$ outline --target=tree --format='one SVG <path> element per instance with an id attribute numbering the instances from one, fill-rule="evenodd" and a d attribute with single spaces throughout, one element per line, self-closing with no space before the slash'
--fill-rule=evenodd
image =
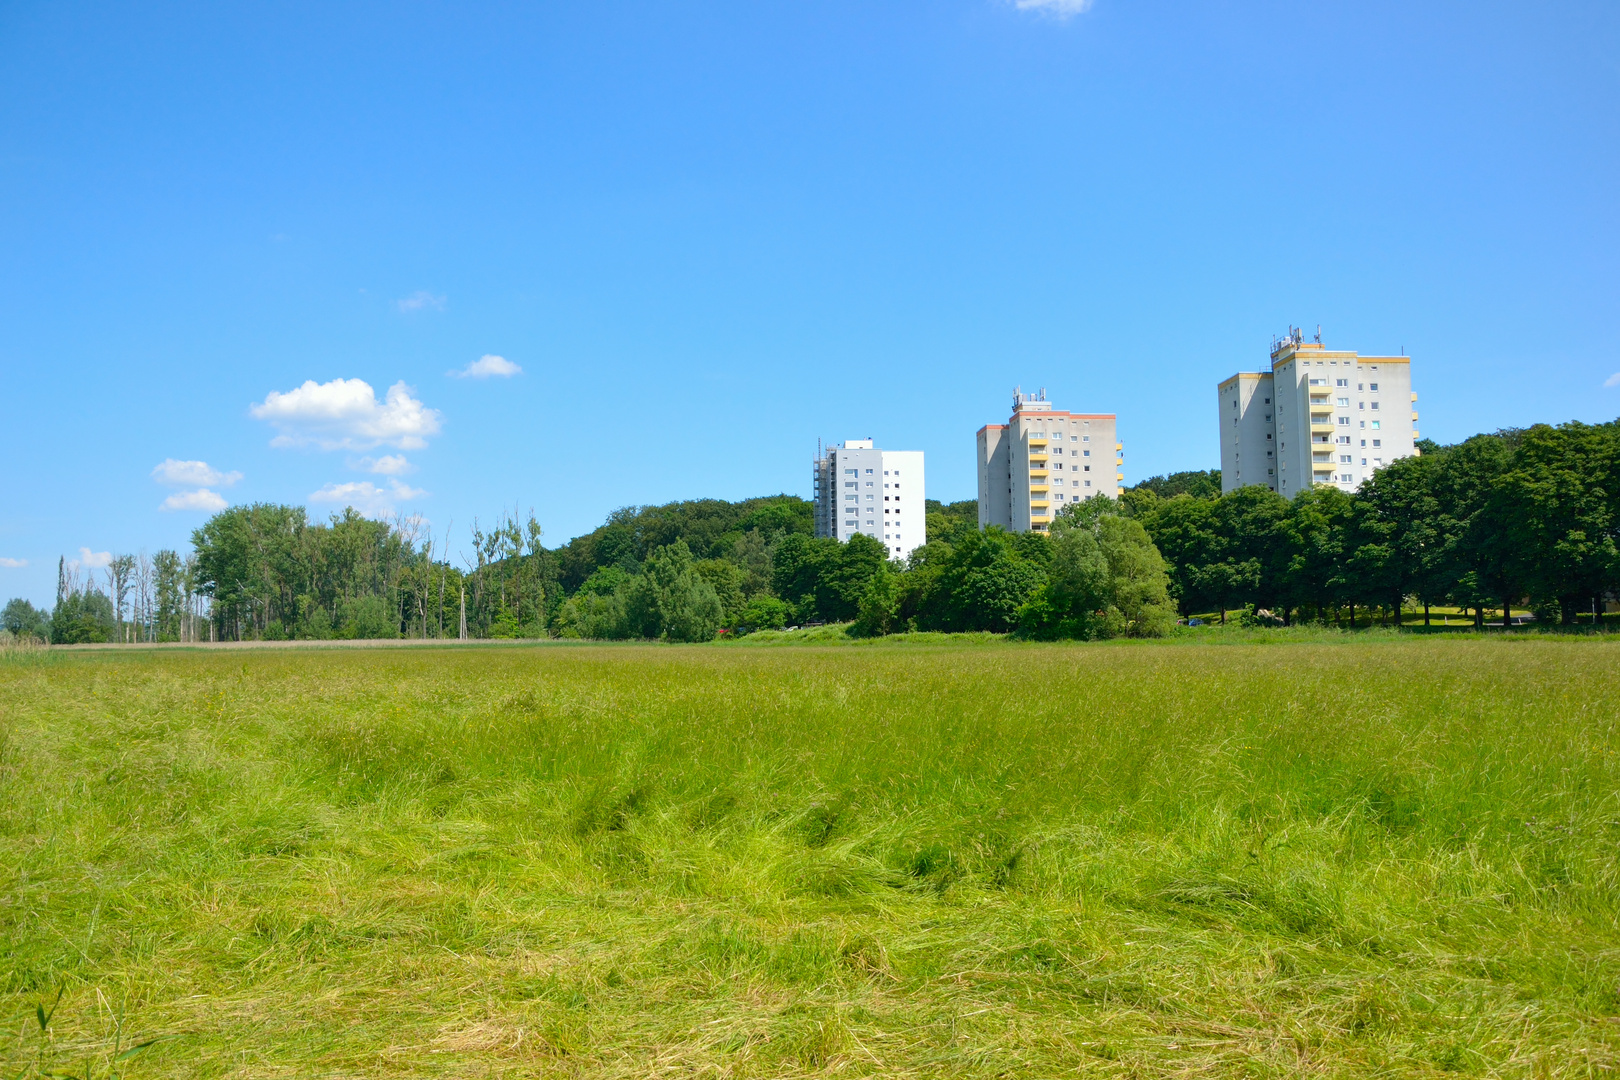
<path id="1" fill-rule="evenodd" d="M 699 642 L 711 640 L 718 632 L 723 614 L 720 600 L 713 587 L 694 572 L 692 552 L 683 539 L 658 549 L 647 560 L 642 574 L 630 582 L 625 591 L 626 621 L 634 636 L 665 639 L 677 642 Z"/>
<path id="2" fill-rule="evenodd" d="M 1131 490 L 1139 492 L 1150 492 L 1160 498 L 1168 499 L 1181 493 L 1196 498 L 1217 498 L 1222 494 L 1221 473 L 1219 469 L 1197 471 L 1183 471 L 1152 477 L 1133 486 Z"/>
<path id="3" fill-rule="evenodd" d="M 1616 474 L 1616 441 L 1612 428 L 1572 423 L 1556 427 L 1537 425 L 1522 432 L 1508 469 L 1493 482 L 1486 513 L 1499 537 L 1491 547 L 1503 565 L 1502 578 L 1507 583 L 1523 586 L 1539 614 L 1569 624 L 1613 583 L 1618 559 L 1611 485 Z"/>
<path id="4" fill-rule="evenodd" d="M 1101 496 L 1065 508 L 1054 520 L 1046 582 L 1020 613 L 1020 629 L 1029 636 L 1049 638 L 1141 637 L 1164 636 L 1175 623 L 1175 609 L 1169 595 L 1169 580 L 1163 559 L 1140 521 L 1120 515 L 1120 504 Z"/>
<path id="5" fill-rule="evenodd" d="M 777 595 L 795 605 L 801 622 L 816 619 L 832 622 L 850 621 L 856 617 L 869 580 L 887 563 L 887 551 L 882 542 L 862 534 L 856 534 L 846 543 L 830 538 L 811 538 L 797 533 L 784 538 L 776 551 L 773 574 L 773 586 Z"/>
<path id="6" fill-rule="evenodd" d="M 1441 510 L 1435 484 L 1441 458 L 1433 454 L 1402 458 L 1375 472 L 1358 492 L 1352 570 L 1363 574 L 1370 595 L 1380 596 L 1397 611 L 1406 595 L 1416 596 L 1424 605 L 1426 625 L 1429 606 L 1445 596 L 1442 538 L 1440 532 Z"/>
<path id="7" fill-rule="evenodd" d="M 114 612 L 112 602 L 105 594 L 91 589 L 71 589 L 52 612 L 50 620 L 51 643 L 58 644 L 102 643 L 110 640 L 114 629 Z"/>
<path id="8" fill-rule="evenodd" d="M 1354 512 L 1353 497 L 1334 486 L 1319 485 L 1300 491 L 1290 504 L 1287 525 L 1287 560 L 1280 597 L 1285 622 L 1291 621 L 1295 612 L 1310 608 L 1318 619 L 1324 620 L 1355 594 L 1353 584 L 1346 576 L 1346 561 Z"/>
<path id="9" fill-rule="evenodd" d="M 34 607 L 31 602 L 23 598 L 12 598 L 0 614 L 0 627 L 20 639 L 32 639 L 43 643 L 50 641 L 50 616 L 46 611 Z"/>
<path id="10" fill-rule="evenodd" d="M 113 606 L 114 614 L 114 628 L 119 640 L 124 640 L 123 627 L 130 593 L 133 587 L 136 568 L 136 560 L 134 556 L 126 554 L 113 557 L 106 570 L 108 594 Z"/>
<path id="11" fill-rule="evenodd" d="M 894 574 L 885 566 L 881 566 L 869 580 L 859 605 L 857 616 L 851 628 L 851 633 L 860 636 L 882 636 L 890 633 L 895 629 L 898 612 L 899 596 Z"/>
<path id="12" fill-rule="evenodd" d="M 918 628 L 947 631 L 979 631 L 1008 632 L 1018 625 L 1021 609 L 1044 582 L 1051 553 L 1049 537 L 1041 533 L 1012 534 L 995 526 L 962 534 L 954 544 L 941 544 L 928 558 L 933 565 L 921 576 L 926 589 L 909 592 L 901 607 L 902 614 L 916 620 Z"/>
<path id="13" fill-rule="evenodd" d="M 1169 582 L 1164 560 L 1140 522 L 1112 514 L 1099 517 L 1095 527 L 1099 548 L 1108 566 L 1108 613 L 1110 634 L 1131 637 L 1157 637 L 1166 635 L 1175 624 L 1175 608 L 1168 592 Z"/>
<path id="14" fill-rule="evenodd" d="M 157 552 L 153 558 L 153 568 L 155 603 L 154 632 L 156 640 L 165 642 L 182 641 L 183 620 L 189 590 L 185 581 L 184 564 L 176 551 L 165 549 Z"/>
<path id="15" fill-rule="evenodd" d="M 1490 504 L 1496 478 L 1506 472 L 1511 462 L 1514 432 L 1477 436 L 1441 451 L 1432 481 L 1439 511 L 1434 525 L 1440 546 L 1439 559 L 1449 598 L 1460 605 L 1474 608 L 1476 625 L 1483 625 L 1483 605 L 1493 599 L 1500 599 L 1515 587 L 1503 562 L 1504 554 L 1498 512 Z"/>

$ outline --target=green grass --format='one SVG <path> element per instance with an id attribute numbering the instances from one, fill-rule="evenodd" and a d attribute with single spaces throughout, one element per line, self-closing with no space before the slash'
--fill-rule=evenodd
<path id="1" fill-rule="evenodd" d="M 114 1047 L 174 1035 L 116 1066 L 126 1076 L 499 1076 L 1609 1076 L 1620 1066 L 1620 731 L 1620 644 L 1607 640 L 1402 638 L 1320 642 L 753 648 L 602 646 L 374 650 L 21 653 L 0 655 L 0 1075 L 106 1072 Z M 43 1041 L 34 1009 L 62 999 Z"/>

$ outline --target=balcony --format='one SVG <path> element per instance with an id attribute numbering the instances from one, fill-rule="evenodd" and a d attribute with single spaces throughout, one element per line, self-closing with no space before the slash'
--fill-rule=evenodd
<path id="1" fill-rule="evenodd" d="M 1042 485 L 1040 486 L 1032 486 L 1029 490 L 1032 497 L 1044 499 L 1049 491 L 1048 486 Z"/>
<path id="2" fill-rule="evenodd" d="M 1331 430 L 1334 426 L 1333 416 L 1329 415 L 1315 416 L 1314 414 L 1311 418 L 1310 427 L 1313 432 L 1319 430 Z"/>
<path id="3" fill-rule="evenodd" d="M 1031 482 L 1045 482 L 1049 474 L 1043 469 L 1032 469 L 1030 473 Z"/>
<path id="4" fill-rule="evenodd" d="M 1031 440 L 1029 444 L 1031 452 L 1035 452 L 1038 448 L 1042 450 L 1047 446 L 1047 442 L 1044 440 Z"/>
<path id="5" fill-rule="evenodd" d="M 1030 462 L 1031 468 L 1045 468 L 1047 464 L 1047 458 L 1043 456 L 1041 457 L 1031 457 Z"/>

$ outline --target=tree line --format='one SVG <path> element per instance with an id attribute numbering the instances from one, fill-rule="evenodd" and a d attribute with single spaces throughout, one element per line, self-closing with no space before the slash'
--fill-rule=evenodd
<path id="1" fill-rule="evenodd" d="M 1529 610 L 1539 622 L 1573 625 L 1581 614 L 1596 615 L 1620 590 L 1620 425 L 1619 421 L 1598 425 L 1571 423 L 1500 431 L 1442 447 L 1425 440 L 1420 453 L 1381 468 L 1353 494 L 1321 485 L 1287 500 L 1263 486 L 1246 487 L 1222 496 L 1160 495 L 1145 484 L 1123 494 L 1123 511 L 1141 522 L 1170 567 L 1173 594 L 1184 614 L 1251 608 L 1272 613 L 1278 621 L 1354 619 L 1357 607 L 1389 619 L 1407 602 L 1425 609 L 1444 604 L 1470 610 L 1476 625 L 1483 625 L 1486 608 Z"/>
<path id="2" fill-rule="evenodd" d="M 860 535 L 846 542 L 814 537 L 811 503 L 785 495 L 739 501 L 695 500 L 615 511 L 602 526 L 557 548 L 546 548 L 536 515 L 505 510 L 487 527 L 475 521 L 456 550 L 417 519 L 372 520 L 351 510 L 314 522 L 302 507 L 258 503 L 220 511 L 194 532 L 191 552 L 117 556 L 96 570 L 61 563 L 56 605 L 48 612 L 14 599 L 0 616 L 5 631 L 62 643 L 378 637 L 710 640 L 718 634 L 814 623 L 850 623 L 857 634 L 920 630 L 1017 632 L 1035 638 L 1163 634 L 1177 617 L 1241 610 L 1259 622 L 1347 621 L 1372 613 L 1387 619 L 1407 604 L 1462 606 L 1482 625 L 1486 608 L 1527 609 L 1543 621 L 1567 624 L 1612 602 L 1620 583 L 1620 426 L 1620 422 L 1506 430 L 1445 447 L 1424 443 L 1421 454 L 1384 466 L 1355 493 L 1319 486 L 1288 500 L 1260 485 L 1221 495 L 1218 471 L 1177 473 L 1144 481 L 1115 500 L 1100 497 L 1058 513 L 1049 532 L 1017 534 L 978 528 L 976 502 L 927 503 L 927 542 L 902 565 L 879 542 Z"/>

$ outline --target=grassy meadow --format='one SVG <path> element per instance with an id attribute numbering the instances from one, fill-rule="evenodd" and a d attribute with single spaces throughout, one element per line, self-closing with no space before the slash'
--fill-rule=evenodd
<path id="1" fill-rule="evenodd" d="M 981 642 L 782 648 L 571 645 L 410 649 L 37 652 L 0 655 L 0 1076 L 258 1077 L 1051 1076 L 1612 1076 L 1620 1066 L 1620 642 L 1393 637 L 1264 643 L 1039 645 Z"/>

